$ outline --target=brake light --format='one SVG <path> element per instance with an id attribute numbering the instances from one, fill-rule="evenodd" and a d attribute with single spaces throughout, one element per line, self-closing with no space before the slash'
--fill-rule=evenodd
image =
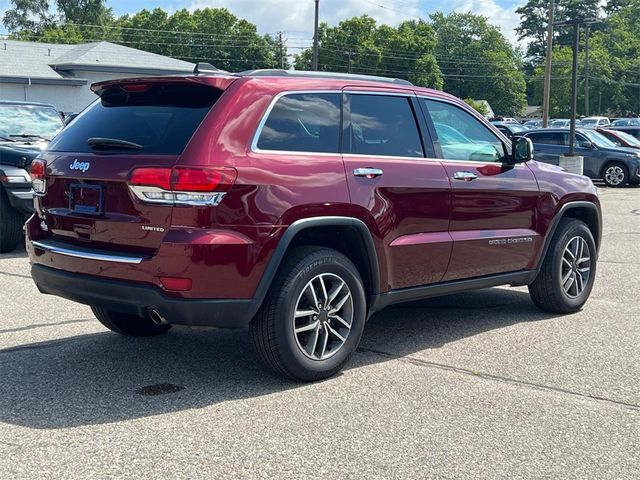
<path id="1" fill-rule="evenodd" d="M 131 172 L 129 181 L 130 185 L 147 186 L 152 186 L 169 190 L 171 189 L 171 169 L 167 168 L 137 168 Z"/>
<path id="2" fill-rule="evenodd" d="M 32 187 L 35 194 L 41 195 L 46 192 L 46 161 L 41 159 L 36 159 L 32 161 L 30 169 L 30 174 L 32 183 Z"/>
<path id="3" fill-rule="evenodd" d="M 232 186 L 237 175 L 235 170 L 229 169 L 177 167 L 173 170 L 172 189 L 179 191 L 188 191 L 209 192 L 213 191 L 224 192 L 228 191 Z"/>
<path id="4" fill-rule="evenodd" d="M 146 84 L 128 84 L 121 87 L 126 91 L 129 92 L 145 92 L 149 90 L 150 89 L 150 85 Z"/>
<path id="5" fill-rule="evenodd" d="M 146 202 L 159 203 L 199 205 L 216 205 L 221 201 L 225 194 L 233 185 L 237 176 L 236 170 L 231 168 L 187 167 L 164 168 L 142 167 L 133 170 L 129 177 L 129 187 L 138 198 Z"/>

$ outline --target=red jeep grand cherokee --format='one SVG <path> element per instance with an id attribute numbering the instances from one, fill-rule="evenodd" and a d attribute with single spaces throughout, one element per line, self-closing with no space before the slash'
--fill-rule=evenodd
<path id="1" fill-rule="evenodd" d="M 138 337 L 163 333 L 174 324 L 226 327 L 249 327 L 251 339 L 262 359 L 279 373 L 298 380 L 317 380 L 338 372 L 357 348 L 367 317 L 390 304 L 498 285 L 528 285 L 534 303 L 547 311 L 565 313 L 579 310 L 591 294 L 601 233 L 601 212 L 595 187 L 589 179 L 531 160 L 532 148 L 529 140 L 516 137 L 512 144 L 486 120 L 455 97 L 397 80 L 361 76 L 273 70 L 118 80 L 92 85 L 99 98 L 53 140 L 32 168 L 36 212 L 26 225 L 33 278 L 40 291 L 90 305 L 98 320 L 115 332 Z"/>

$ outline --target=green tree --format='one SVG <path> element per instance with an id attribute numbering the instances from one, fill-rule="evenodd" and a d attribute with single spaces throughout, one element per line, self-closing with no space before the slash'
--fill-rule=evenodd
<path id="1" fill-rule="evenodd" d="M 330 27 L 324 23 L 319 26 L 319 69 L 323 71 L 346 72 L 404 78 L 417 85 L 442 88 L 443 80 L 433 52 L 435 45 L 434 31 L 425 21 L 411 21 L 403 22 L 396 28 L 385 25 L 378 26 L 373 18 L 364 15 L 346 20 L 335 27 Z M 312 49 L 306 49 L 296 56 L 294 64 L 297 70 L 310 70 L 312 63 Z"/>
<path id="2" fill-rule="evenodd" d="M 52 3 L 48 0 L 12 0 L 12 7 L 6 11 L 2 21 L 9 31 L 22 38 L 30 35 L 36 38 L 44 34 L 47 30 L 59 28 L 71 23 L 79 25 L 104 25 L 110 23 L 113 19 L 112 9 L 106 7 L 106 0 L 56 0 Z"/>
<path id="3" fill-rule="evenodd" d="M 484 116 L 488 115 L 489 111 L 485 103 L 484 102 L 475 100 L 471 98 L 465 98 L 464 101 L 466 103 L 473 108 L 479 113 Z"/>
<path id="4" fill-rule="evenodd" d="M 444 89 L 461 98 L 473 98 L 487 100 L 497 114 L 511 116 L 520 114 L 526 104 L 525 88 L 526 88 L 521 59 L 518 53 L 502 34 L 497 27 L 489 24 L 486 17 L 469 13 L 452 13 L 448 15 L 441 13 L 431 14 L 432 26 L 436 33 L 436 56 L 445 80 Z"/>
<path id="5" fill-rule="evenodd" d="M 200 9 L 190 12 L 184 8 L 170 15 L 159 7 L 151 11 L 145 9 L 131 16 L 127 15 L 118 18 L 110 29 L 119 33 L 120 42 L 128 46 L 193 62 L 206 61 L 223 70 L 236 71 L 259 68 L 275 68 L 284 65 L 287 69 L 286 51 L 275 37 L 259 35 L 255 25 L 237 17 L 224 8 L 210 8 Z"/>
<path id="6" fill-rule="evenodd" d="M 526 4 L 515 10 L 521 19 L 521 23 L 516 29 L 519 41 L 529 41 L 526 53 L 528 59 L 534 66 L 541 62 L 545 55 L 546 49 L 546 38 L 548 23 L 548 0 L 529 0 Z M 554 22 L 557 22 L 579 18 L 593 18 L 598 17 L 601 9 L 599 0 L 555 0 Z M 554 28 L 554 45 L 571 45 L 572 37 L 571 30 L 566 28 Z"/>

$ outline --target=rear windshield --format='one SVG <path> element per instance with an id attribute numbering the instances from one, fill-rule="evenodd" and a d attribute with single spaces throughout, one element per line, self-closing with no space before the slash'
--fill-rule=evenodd
<path id="1" fill-rule="evenodd" d="M 196 85 L 149 84 L 111 87 L 102 92 L 101 98 L 90 106 L 55 138 L 48 147 L 49 151 L 87 153 L 97 151 L 88 144 L 89 139 L 101 138 L 118 140 L 135 144 L 142 148 L 121 150 L 116 146 L 101 146 L 100 153 L 111 150 L 131 154 L 180 154 L 206 115 L 223 92 L 211 87 Z"/>

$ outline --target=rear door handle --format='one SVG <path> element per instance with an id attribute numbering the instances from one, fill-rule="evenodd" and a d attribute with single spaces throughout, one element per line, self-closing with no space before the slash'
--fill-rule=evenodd
<path id="1" fill-rule="evenodd" d="M 455 172 L 453 176 L 454 179 L 459 180 L 467 181 L 471 181 L 477 178 L 477 177 L 478 176 L 473 173 L 465 171 L 461 171 L 459 172 Z"/>
<path id="2" fill-rule="evenodd" d="M 353 176 L 363 177 L 371 179 L 375 178 L 383 174 L 383 170 L 376 168 L 365 168 L 357 168 L 353 170 Z"/>

